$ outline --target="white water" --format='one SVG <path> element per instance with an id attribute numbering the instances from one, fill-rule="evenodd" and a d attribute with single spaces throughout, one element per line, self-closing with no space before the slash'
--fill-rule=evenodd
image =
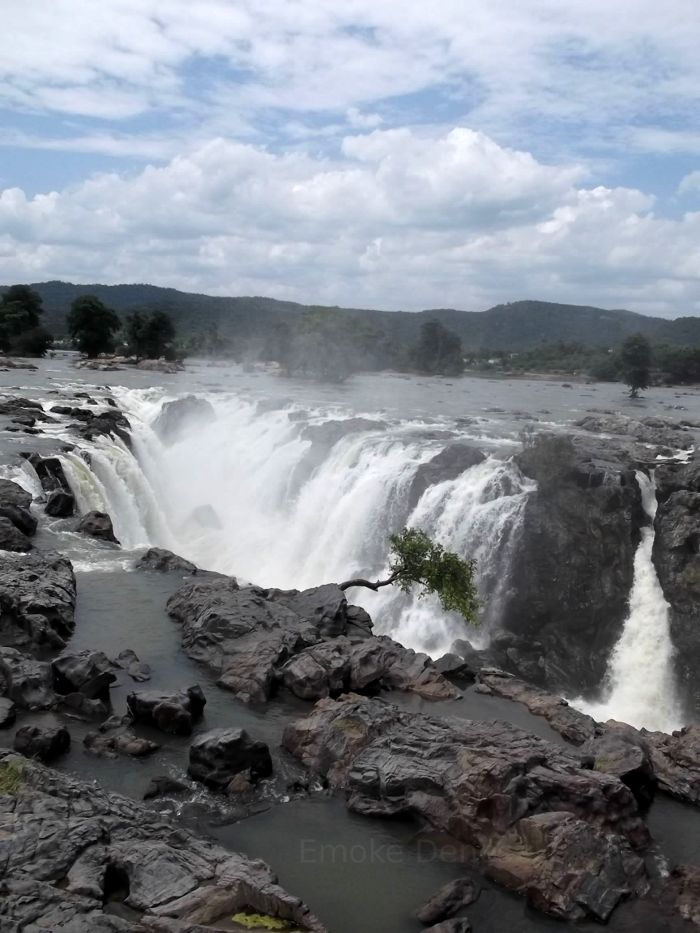
<path id="1" fill-rule="evenodd" d="M 165 397 L 160 390 L 119 390 L 119 402 L 132 423 L 134 456 L 119 440 L 99 439 L 89 446 L 89 466 L 77 450 L 64 456 L 63 464 L 81 510 L 100 509 L 112 515 L 117 536 L 126 548 L 154 545 L 168 548 L 204 567 L 270 586 L 301 588 L 358 576 L 379 576 L 386 568 L 389 535 L 406 524 L 424 529 L 436 540 L 464 556 L 477 558 L 479 590 L 484 600 L 483 622 L 487 626 L 507 585 L 508 566 L 528 491 L 533 487 L 512 462 L 490 458 L 454 479 L 428 488 L 413 510 L 407 506 L 408 493 L 417 468 L 441 450 L 449 440 L 435 440 L 435 425 L 405 421 L 351 433 L 319 453 L 302 433 L 306 423 L 320 424 L 332 417 L 326 412 L 305 412 L 311 420 L 289 418 L 292 409 L 270 410 L 239 397 L 210 397 L 218 417 L 212 422 L 190 424 L 182 439 L 167 446 L 152 428 Z M 475 635 L 457 615 L 446 615 L 433 598 L 420 599 L 397 592 L 354 590 L 351 598 L 366 607 L 375 621 L 375 630 L 392 634 L 405 645 L 437 655 L 446 652 L 455 638 Z M 193 514 L 204 506 L 209 513 L 204 523 Z"/>
<path id="2" fill-rule="evenodd" d="M 640 471 L 636 474 L 641 491 L 643 507 L 652 524 L 641 529 L 641 540 L 635 555 L 633 584 L 629 602 L 629 613 L 619 640 L 609 660 L 603 699 L 595 704 L 577 700 L 571 702 L 600 721 L 613 718 L 641 728 L 670 732 L 682 726 L 681 708 L 676 695 L 673 665 L 673 649 L 669 624 L 669 605 L 666 601 L 652 559 L 652 553 L 655 534 L 653 525 L 657 504 L 654 481 Z"/>

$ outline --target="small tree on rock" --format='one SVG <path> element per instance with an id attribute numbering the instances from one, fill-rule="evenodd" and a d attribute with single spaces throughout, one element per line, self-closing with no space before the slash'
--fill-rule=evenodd
<path id="1" fill-rule="evenodd" d="M 442 325 L 439 321 L 431 320 L 422 324 L 418 340 L 410 350 L 410 358 L 416 369 L 427 374 L 460 375 L 464 369 L 463 350 L 461 340 L 456 333 Z"/>
<path id="2" fill-rule="evenodd" d="M 23 355 L 43 356 L 52 342 L 51 334 L 40 324 L 40 317 L 43 311 L 42 299 L 38 292 L 26 285 L 13 285 L 4 292 L 0 301 L 0 349 Z"/>
<path id="3" fill-rule="evenodd" d="M 140 359 L 156 359 L 163 357 L 170 359 L 175 358 L 174 343 L 176 333 L 175 328 L 169 315 L 162 311 L 156 310 L 149 313 L 136 311 L 128 316 L 126 327 L 126 338 L 129 350 L 133 354 Z"/>
<path id="4" fill-rule="evenodd" d="M 620 367 L 625 383 L 630 387 L 630 398 L 637 398 L 640 390 L 646 389 L 650 385 L 652 357 L 652 351 L 648 339 L 642 334 L 638 333 L 627 338 L 623 344 L 620 353 Z"/>
<path id="5" fill-rule="evenodd" d="M 427 534 L 417 529 L 405 528 L 399 533 L 391 536 L 391 555 L 388 578 L 374 582 L 361 578 L 352 579 L 340 584 L 340 588 L 344 590 L 360 585 L 376 591 L 383 586 L 395 585 L 408 594 L 414 586 L 420 587 L 419 596 L 437 595 L 444 610 L 457 612 L 469 623 L 476 624 L 479 605 L 474 578 L 475 561 L 463 559 L 432 541 Z"/>
<path id="6" fill-rule="evenodd" d="M 90 357 L 94 357 L 102 353 L 108 353 L 114 350 L 114 334 L 121 328 L 121 322 L 116 312 L 109 308 L 97 297 L 91 294 L 87 294 L 78 297 L 74 300 L 67 318 L 67 323 L 70 336 L 80 351 Z"/>

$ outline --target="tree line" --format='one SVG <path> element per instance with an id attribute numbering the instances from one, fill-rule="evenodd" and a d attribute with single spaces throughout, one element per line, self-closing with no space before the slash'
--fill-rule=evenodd
<path id="1" fill-rule="evenodd" d="M 78 297 L 73 301 L 66 319 L 68 333 L 75 348 L 89 357 L 112 353 L 118 349 L 139 359 L 177 358 L 179 352 L 176 342 L 176 330 L 169 315 L 160 310 L 137 310 L 128 315 L 123 322 L 114 310 L 108 307 L 94 295 L 86 294 Z M 38 292 L 26 285 L 13 285 L 5 291 L 0 299 L 0 351 L 21 356 L 43 356 L 53 344 L 53 336 L 42 324 L 43 302 Z"/>

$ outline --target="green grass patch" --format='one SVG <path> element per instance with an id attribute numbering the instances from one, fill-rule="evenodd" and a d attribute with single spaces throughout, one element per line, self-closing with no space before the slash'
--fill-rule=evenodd
<path id="1" fill-rule="evenodd" d="M 232 917 L 232 921 L 246 928 L 246 929 L 268 931 L 293 931 L 295 928 L 291 922 L 286 920 L 256 913 L 239 912 Z"/>
<path id="2" fill-rule="evenodd" d="M 0 762 L 0 796 L 15 796 L 19 790 L 23 782 L 23 766 L 17 762 L 12 760 Z"/>

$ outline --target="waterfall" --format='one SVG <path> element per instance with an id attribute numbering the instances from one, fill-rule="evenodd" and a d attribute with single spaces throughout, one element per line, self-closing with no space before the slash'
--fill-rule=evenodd
<path id="1" fill-rule="evenodd" d="M 132 453 L 118 439 L 102 438 L 62 457 L 66 473 L 82 511 L 96 507 L 111 514 L 118 537 L 127 548 L 154 545 L 168 548 L 204 567 L 268 586 L 301 588 L 358 576 L 380 576 L 387 567 L 389 535 L 406 525 L 419 527 L 448 548 L 477 560 L 478 588 L 484 603 L 483 619 L 487 626 L 508 580 L 508 562 L 515 543 L 527 494 L 534 484 L 522 476 L 514 463 L 491 457 L 450 480 L 429 487 L 411 509 L 409 491 L 417 470 L 450 442 L 442 425 L 402 420 L 388 425 L 371 412 L 358 423 L 342 413 L 287 407 L 273 408 L 242 397 L 209 396 L 217 417 L 187 423 L 187 430 L 164 441 L 154 424 L 166 398 L 159 390 L 117 390 L 120 404 L 132 423 Z M 354 589 L 350 598 L 370 611 L 377 631 L 390 634 L 406 645 L 438 656 L 448 650 L 454 639 L 469 634 L 461 617 L 443 612 L 436 600 L 405 595 L 392 589 L 376 593 Z M 320 428 L 321 440 L 310 429 Z M 334 430 L 323 436 L 324 425 Z"/>
<path id="2" fill-rule="evenodd" d="M 640 728 L 670 732 L 682 726 L 681 708 L 676 694 L 673 664 L 673 647 L 670 634 L 669 605 L 665 599 L 652 559 L 655 534 L 654 525 L 657 503 L 654 479 L 638 470 L 636 477 L 641 491 L 643 508 L 651 523 L 641 529 L 641 539 L 635 555 L 633 583 L 629 601 L 629 611 L 620 637 L 612 652 L 608 665 L 603 698 L 595 704 L 574 699 L 573 704 L 602 722 L 612 717 Z"/>

